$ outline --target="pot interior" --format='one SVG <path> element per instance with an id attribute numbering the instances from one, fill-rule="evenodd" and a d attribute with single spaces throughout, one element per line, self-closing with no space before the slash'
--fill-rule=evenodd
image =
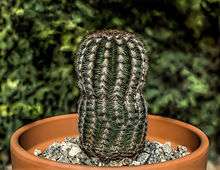
<path id="1" fill-rule="evenodd" d="M 32 154 L 36 148 L 43 150 L 49 145 L 54 142 L 63 140 L 66 136 L 71 136 L 75 137 L 79 135 L 78 128 L 78 116 L 73 114 L 69 114 L 71 115 L 62 116 L 60 119 L 59 116 L 52 118 L 46 119 L 42 121 L 38 121 L 27 126 L 27 128 L 23 131 L 19 137 L 19 143 L 22 148 Z M 192 126 L 172 119 L 164 118 L 157 116 L 148 116 L 148 131 L 146 139 L 153 141 L 154 140 L 158 141 L 162 143 L 171 142 L 173 147 L 180 145 L 186 146 L 190 152 L 194 151 L 199 147 L 201 143 L 200 139 L 196 133 L 192 130 Z"/>

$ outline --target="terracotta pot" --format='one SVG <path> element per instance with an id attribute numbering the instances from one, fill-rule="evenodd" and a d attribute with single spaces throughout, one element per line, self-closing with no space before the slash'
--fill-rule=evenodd
<path id="1" fill-rule="evenodd" d="M 34 122 L 19 129 L 15 132 L 11 138 L 11 152 L 12 164 L 13 170 L 91 170 L 117 170 L 186 170 L 205 170 L 206 168 L 208 148 L 209 143 L 208 139 L 204 133 L 195 127 L 185 123 L 175 120 L 158 116 L 154 116 L 150 115 L 148 118 L 149 126 L 147 139 L 152 140 L 157 140 L 161 142 L 169 141 L 176 145 L 182 145 L 187 146 L 192 153 L 185 157 L 179 159 L 157 164 L 127 167 L 116 167 L 112 168 L 102 167 L 96 167 L 80 165 L 74 165 L 59 163 L 45 159 L 41 159 L 33 155 L 34 148 L 38 148 L 42 150 L 47 146 L 56 140 L 61 140 L 67 136 L 78 136 L 78 118 L 77 114 L 68 114 L 70 115 L 65 115 L 53 117 Z"/>

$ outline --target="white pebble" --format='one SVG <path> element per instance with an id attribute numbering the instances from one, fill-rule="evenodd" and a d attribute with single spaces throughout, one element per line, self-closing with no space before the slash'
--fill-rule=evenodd
<path id="1" fill-rule="evenodd" d="M 133 165 L 140 165 L 141 163 L 137 161 L 133 161 L 132 164 Z"/>
<path id="2" fill-rule="evenodd" d="M 38 156 L 43 152 L 41 150 L 37 149 L 34 150 L 34 155 L 37 156 Z"/>
<path id="3" fill-rule="evenodd" d="M 79 153 L 81 152 L 81 150 L 78 145 L 74 144 L 73 146 L 72 144 L 72 147 L 70 151 L 69 150 L 69 155 L 73 157 Z"/>

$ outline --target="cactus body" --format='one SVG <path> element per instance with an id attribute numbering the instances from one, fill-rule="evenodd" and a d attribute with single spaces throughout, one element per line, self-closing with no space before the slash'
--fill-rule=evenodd
<path id="1" fill-rule="evenodd" d="M 78 51 L 77 58 L 77 66 L 78 82 L 81 94 L 78 108 L 79 118 L 80 143 L 83 150 L 91 156 L 96 156 L 103 160 L 111 160 L 135 156 L 143 147 L 146 134 L 146 128 L 147 124 L 146 119 L 147 109 L 144 98 L 142 93 L 147 69 L 147 60 L 143 43 L 133 34 L 121 31 L 113 30 L 106 30 L 93 33 L 87 36 L 83 41 Z"/>

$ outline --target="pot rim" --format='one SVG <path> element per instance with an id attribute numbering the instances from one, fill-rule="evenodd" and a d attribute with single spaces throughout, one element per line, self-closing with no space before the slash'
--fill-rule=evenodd
<path id="1" fill-rule="evenodd" d="M 21 159 L 29 160 L 30 161 L 35 164 L 41 164 L 46 166 L 48 165 L 56 167 L 69 168 L 73 168 L 88 167 L 92 169 L 98 168 L 103 169 L 107 168 L 105 167 L 101 167 L 85 165 L 70 164 L 64 163 L 60 163 L 53 161 L 45 159 L 40 158 L 30 153 L 23 149 L 23 148 L 19 143 L 19 138 L 23 133 L 32 128 L 36 126 L 60 119 L 66 119 L 68 118 L 77 119 L 78 115 L 77 113 L 71 113 L 73 114 L 60 115 L 47 118 L 33 122 L 22 127 L 15 131 L 11 138 L 10 142 L 10 146 L 11 152 L 14 151 L 12 152 L 21 153 L 18 155 L 22 155 Z M 199 157 L 203 156 L 207 151 L 209 146 L 209 142 L 208 138 L 200 129 L 189 124 L 181 121 L 170 118 L 160 116 L 156 115 L 148 115 L 148 118 L 155 120 L 159 120 L 162 119 L 168 123 L 176 124 L 176 125 L 187 129 L 194 133 L 200 140 L 201 142 L 199 147 L 193 152 L 191 154 L 177 159 L 155 164 L 142 165 L 136 166 L 128 166 L 125 168 L 130 169 L 139 167 L 141 168 L 146 167 L 146 166 L 150 168 L 163 166 L 169 166 L 173 164 L 196 160 Z M 118 168 L 122 168 L 120 167 L 108 167 L 109 169 Z"/>

